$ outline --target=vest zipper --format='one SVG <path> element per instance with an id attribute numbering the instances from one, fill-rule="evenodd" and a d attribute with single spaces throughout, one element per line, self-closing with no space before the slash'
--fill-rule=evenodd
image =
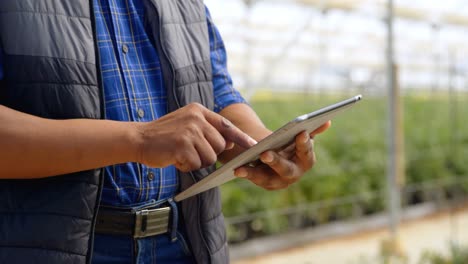
<path id="1" fill-rule="evenodd" d="M 156 6 L 156 10 L 158 17 L 159 24 L 158 22 L 159 32 L 158 37 L 159 43 L 158 43 L 160 46 L 166 61 L 168 62 L 171 73 L 172 74 L 171 87 L 172 94 L 177 106 L 177 108 L 181 108 L 181 103 L 180 105 L 179 99 L 176 93 L 175 76 L 175 72 L 174 67 L 169 59 L 166 49 L 164 45 L 162 45 L 163 41 L 162 40 L 162 31 L 163 33 L 161 22 L 161 17 L 159 13 L 159 11 Z M 168 108 L 170 107 L 168 105 L 167 108 Z M 167 112 L 169 113 L 169 109 L 168 110 Z"/>
<path id="2" fill-rule="evenodd" d="M 162 38 L 162 34 L 163 30 L 162 27 L 161 18 L 158 7 L 153 3 L 156 12 L 158 17 L 158 29 L 159 27 L 158 41 L 166 61 L 168 62 L 171 71 L 172 77 L 171 83 L 172 87 L 172 94 L 175 102 L 178 109 L 182 107 L 180 103 L 176 92 L 175 77 L 175 71 L 174 67 L 169 59 L 169 57 L 163 44 Z M 212 257 L 209 249 L 208 244 L 205 237 L 201 231 L 201 227 L 200 226 L 201 222 L 201 218 L 200 214 L 201 210 L 201 206 L 200 195 L 196 195 L 197 203 L 198 206 L 197 211 L 197 220 L 199 227 L 198 233 L 205 245 L 205 248 L 208 252 L 208 258 Z M 194 172 L 188 172 L 194 184 L 197 182 L 193 173 Z M 167 106 L 168 110 L 167 112 L 169 113 L 169 106 Z M 180 177 L 180 173 L 178 173 L 179 179 Z M 179 183 L 180 185 L 180 179 Z"/>

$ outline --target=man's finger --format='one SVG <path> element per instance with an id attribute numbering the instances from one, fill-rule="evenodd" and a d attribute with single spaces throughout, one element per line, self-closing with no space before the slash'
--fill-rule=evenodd
<path id="1" fill-rule="evenodd" d="M 206 110 L 204 113 L 206 120 L 219 131 L 226 141 L 230 141 L 244 148 L 249 148 L 258 143 L 256 141 L 238 128 L 228 120 L 220 115 L 210 111 Z"/>
<path id="2" fill-rule="evenodd" d="M 321 126 L 312 132 L 310 134 L 311 138 L 312 137 L 325 131 L 329 128 L 331 127 L 331 121 L 328 121 Z"/>
<path id="3" fill-rule="evenodd" d="M 270 167 L 266 166 L 267 165 L 263 165 L 254 168 L 250 168 L 245 166 L 236 169 L 234 173 L 238 177 L 247 179 L 256 185 L 268 190 L 275 190 L 287 188 L 291 181 L 286 181 L 280 177 L 275 174 Z"/>
<path id="4" fill-rule="evenodd" d="M 311 140 L 309 135 L 305 132 L 302 132 L 297 136 L 295 140 L 296 144 L 296 155 L 301 166 L 304 171 L 309 169 L 314 165 L 315 161 L 315 154 L 313 150 L 313 140 Z"/>
<path id="5" fill-rule="evenodd" d="M 207 125 L 204 129 L 205 129 L 204 134 L 205 139 L 206 139 L 216 153 L 217 154 L 219 154 L 226 150 L 228 146 L 228 143 L 220 133 L 212 126 Z"/>
<path id="6" fill-rule="evenodd" d="M 300 174 L 298 172 L 299 167 L 293 162 L 283 157 L 277 153 L 273 151 L 269 151 L 262 153 L 260 156 L 261 161 L 266 164 L 275 172 L 282 178 L 293 179 Z"/>
<path id="7" fill-rule="evenodd" d="M 195 144 L 195 148 L 198 154 L 199 158 L 201 162 L 201 168 L 209 166 L 213 164 L 217 161 L 217 155 L 216 150 L 214 150 L 210 144 L 206 139 L 202 138 L 199 138 Z"/>
<path id="8" fill-rule="evenodd" d="M 229 150 L 233 149 L 235 145 L 234 143 L 230 141 L 226 141 L 226 142 L 225 146 L 226 144 L 225 150 Z"/>
<path id="9" fill-rule="evenodd" d="M 189 148 L 179 152 L 175 162 L 175 167 L 183 172 L 187 172 L 201 168 L 202 162 L 198 153 L 194 146 L 190 146 Z"/>

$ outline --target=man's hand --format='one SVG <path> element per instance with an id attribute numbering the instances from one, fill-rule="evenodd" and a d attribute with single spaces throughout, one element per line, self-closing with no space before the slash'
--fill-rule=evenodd
<path id="1" fill-rule="evenodd" d="M 214 164 L 218 154 L 235 146 L 241 148 L 248 148 L 257 143 L 225 118 L 209 110 L 198 104 L 191 104 L 165 116 L 158 120 L 147 123 L 123 122 L 107 120 L 76 119 L 64 120 L 45 119 L 16 111 L 0 105 L 0 179 L 18 179 L 47 177 L 102 167 L 127 162 L 139 162 L 154 167 L 162 167 L 175 164 L 177 168 L 183 171 L 188 171 Z"/>
<path id="2" fill-rule="evenodd" d="M 235 175 L 238 177 L 245 178 L 257 185 L 268 190 L 274 190 L 287 188 L 290 184 L 294 183 L 300 179 L 304 173 L 312 168 L 316 161 L 315 154 L 313 148 L 313 139 L 315 135 L 323 132 L 330 127 L 331 122 L 329 121 L 313 132 L 309 136 L 305 131 L 296 136 L 295 142 L 286 148 L 278 152 L 270 151 L 263 152 L 260 156 L 260 160 L 264 163 L 254 167 L 244 166 L 235 170 Z"/>
<path id="3" fill-rule="evenodd" d="M 214 164 L 218 160 L 218 155 L 228 149 L 233 148 L 235 144 L 243 148 L 248 148 L 256 144 L 256 141 L 235 126 L 225 118 L 207 109 L 199 104 L 193 103 L 150 123 L 139 123 L 135 124 L 141 136 L 139 151 L 139 162 L 152 167 L 164 167 L 173 164 L 180 170 L 185 172 L 194 170 Z"/>

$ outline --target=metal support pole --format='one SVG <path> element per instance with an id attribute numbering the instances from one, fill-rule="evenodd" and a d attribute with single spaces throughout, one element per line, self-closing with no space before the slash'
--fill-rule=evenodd
<path id="1" fill-rule="evenodd" d="M 449 63 L 448 70 L 448 76 L 449 98 L 449 116 L 448 116 L 450 131 L 451 131 L 449 147 L 449 158 L 451 166 L 455 168 L 455 160 L 458 154 L 458 140 L 459 136 L 458 129 L 458 104 L 456 86 L 456 82 L 455 80 L 457 76 L 456 63 L 456 51 L 452 50 L 449 50 L 448 59 Z"/>
<path id="2" fill-rule="evenodd" d="M 244 96 L 248 102 L 255 93 L 255 88 L 252 82 L 252 78 L 251 74 L 252 68 L 253 41 L 250 35 L 245 32 L 249 32 L 251 28 L 251 21 L 252 7 L 255 1 L 251 0 L 244 0 L 245 5 L 246 7 L 246 11 L 244 17 L 244 28 L 243 28 L 245 47 L 244 64 L 243 77 L 244 75 L 245 92 Z"/>
<path id="3" fill-rule="evenodd" d="M 460 154 L 458 144 L 459 134 L 458 119 L 459 121 L 458 104 L 458 98 L 457 100 L 458 93 L 456 89 L 457 84 L 455 80 L 458 74 L 457 69 L 457 62 L 456 60 L 457 56 L 456 50 L 449 50 L 448 57 L 449 55 L 448 62 L 449 60 L 448 73 L 449 99 L 449 115 L 448 120 L 450 128 L 451 133 L 450 138 L 449 151 L 449 159 L 450 169 L 456 171 L 456 159 Z M 457 205 L 458 200 L 457 193 L 453 193 L 455 197 L 453 203 L 455 204 L 450 211 L 450 242 L 452 246 L 459 246 L 458 233 L 458 225 L 456 213 L 455 209 Z"/>
<path id="4" fill-rule="evenodd" d="M 317 83 L 316 87 L 319 95 L 321 95 L 325 89 L 324 84 L 324 69 L 326 64 L 327 48 L 328 40 L 329 36 L 328 31 L 328 26 L 327 19 L 329 11 L 325 5 L 325 1 L 321 0 L 321 10 L 320 23 L 319 30 L 323 30 L 325 33 L 324 35 L 318 34 L 319 39 L 318 48 L 318 54 L 319 58 L 318 63 L 318 67 L 319 71 L 317 75 Z"/>
<path id="5" fill-rule="evenodd" d="M 440 51 L 439 47 L 440 39 L 440 25 L 436 23 L 432 23 L 433 41 L 433 61 L 434 71 L 432 87 L 432 95 L 435 96 L 437 91 L 439 90 L 440 70 L 441 69 L 440 64 L 441 64 L 440 57 Z"/>
<path id="6" fill-rule="evenodd" d="M 394 57 L 394 40 L 393 21 L 394 17 L 393 10 L 393 0 L 388 0 L 387 27 L 388 32 L 387 45 L 387 73 L 388 95 L 388 103 L 389 107 L 388 112 L 388 156 L 387 187 L 389 199 L 388 200 L 388 209 L 390 220 L 389 226 L 391 233 L 391 239 L 396 240 L 398 236 L 398 227 L 400 219 L 400 190 L 398 182 L 398 151 L 397 153 L 398 146 L 398 98 L 399 94 L 397 85 L 396 84 L 396 79 Z"/>

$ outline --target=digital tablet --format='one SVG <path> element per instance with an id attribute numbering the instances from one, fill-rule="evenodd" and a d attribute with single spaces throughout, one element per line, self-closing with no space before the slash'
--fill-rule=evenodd
<path id="1" fill-rule="evenodd" d="M 235 178 L 234 174 L 234 170 L 239 167 L 250 164 L 258 159 L 260 154 L 269 150 L 278 150 L 284 148 L 293 143 L 296 136 L 303 131 L 310 133 L 321 126 L 341 112 L 349 108 L 362 99 L 361 94 L 348 99 L 325 107 L 310 113 L 302 115 L 289 122 L 261 141 L 257 144 L 243 152 L 200 181 L 189 187 L 189 188 L 175 196 L 174 201 L 180 201 L 220 185 Z"/>

